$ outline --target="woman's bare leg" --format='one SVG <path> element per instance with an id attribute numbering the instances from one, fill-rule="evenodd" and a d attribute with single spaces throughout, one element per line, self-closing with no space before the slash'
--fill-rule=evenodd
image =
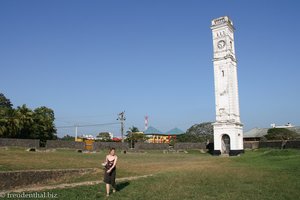
<path id="1" fill-rule="evenodd" d="M 113 193 L 117 192 L 116 191 L 116 186 L 115 179 L 116 175 L 116 171 L 115 169 L 112 173 L 112 178 L 113 178 L 111 183 L 113 183 L 111 185 L 113 189 Z"/>
<path id="2" fill-rule="evenodd" d="M 110 184 L 106 184 L 106 188 L 107 196 L 109 195 L 110 189 Z"/>
<path id="3" fill-rule="evenodd" d="M 116 191 L 116 185 L 114 181 L 112 185 L 113 193 L 117 192 Z"/>

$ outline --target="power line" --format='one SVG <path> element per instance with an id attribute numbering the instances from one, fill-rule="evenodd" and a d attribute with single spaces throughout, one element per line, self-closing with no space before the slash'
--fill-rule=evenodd
<path id="1" fill-rule="evenodd" d="M 79 125 L 65 126 L 55 127 L 58 128 L 67 128 L 82 127 L 87 127 L 102 126 L 109 125 L 120 124 L 120 122 L 114 122 L 112 123 L 107 123 L 97 124 L 83 125 Z"/>
<path id="2" fill-rule="evenodd" d="M 95 118 L 99 119 L 99 117 L 101 118 L 109 116 L 113 117 L 114 114 L 103 114 L 101 115 L 86 115 L 76 116 L 70 117 L 58 116 L 54 117 L 59 120 L 61 119 L 65 120 L 63 119 L 75 119 L 82 118 L 80 119 L 87 118 L 85 119 L 90 118 Z"/>

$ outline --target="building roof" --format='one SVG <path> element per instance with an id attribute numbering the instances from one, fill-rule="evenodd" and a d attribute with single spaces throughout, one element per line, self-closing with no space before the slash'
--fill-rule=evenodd
<path id="1" fill-rule="evenodd" d="M 170 135 L 179 135 L 184 133 L 185 132 L 177 128 L 174 128 L 166 132 L 165 133 L 165 134 Z"/>
<path id="2" fill-rule="evenodd" d="M 144 134 L 147 135 L 177 135 L 182 134 L 185 132 L 177 128 L 174 128 L 166 132 L 164 132 L 164 133 L 155 128 L 151 126 L 145 131 L 144 130 Z"/>
<path id="3" fill-rule="evenodd" d="M 148 129 L 144 131 L 144 134 L 147 135 L 158 134 L 162 134 L 162 132 L 155 128 L 151 126 L 149 127 L 148 128 Z"/>
<path id="4" fill-rule="evenodd" d="M 259 138 L 264 136 L 267 135 L 267 132 L 269 128 L 254 128 L 246 132 L 244 132 L 243 137 L 246 138 Z"/>
<path id="5" fill-rule="evenodd" d="M 244 132 L 244 138 L 259 138 L 264 136 L 268 134 L 267 133 L 270 128 L 254 128 L 246 132 Z M 297 126 L 293 127 L 286 127 L 286 129 L 288 129 L 294 131 L 299 134 L 300 134 L 300 126 Z"/>

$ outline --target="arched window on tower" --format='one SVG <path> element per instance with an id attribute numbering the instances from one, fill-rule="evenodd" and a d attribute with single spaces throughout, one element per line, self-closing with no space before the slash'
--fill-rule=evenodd
<path id="1" fill-rule="evenodd" d="M 224 78 L 224 70 L 222 70 L 222 75 Z"/>

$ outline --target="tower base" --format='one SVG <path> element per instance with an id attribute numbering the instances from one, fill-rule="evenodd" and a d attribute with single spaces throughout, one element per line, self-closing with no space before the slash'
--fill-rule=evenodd
<path id="1" fill-rule="evenodd" d="M 228 155 L 231 156 L 237 156 L 245 152 L 244 151 L 243 149 L 240 150 L 230 150 Z M 221 155 L 221 151 L 219 150 L 214 150 L 213 153 L 214 156 L 220 156 Z"/>
<path id="2" fill-rule="evenodd" d="M 236 156 L 242 153 L 244 153 L 243 142 L 243 125 L 240 123 L 234 123 L 226 121 L 227 122 L 217 122 L 213 124 L 214 128 L 214 148 L 213 155 L 223 155 Z"/>

